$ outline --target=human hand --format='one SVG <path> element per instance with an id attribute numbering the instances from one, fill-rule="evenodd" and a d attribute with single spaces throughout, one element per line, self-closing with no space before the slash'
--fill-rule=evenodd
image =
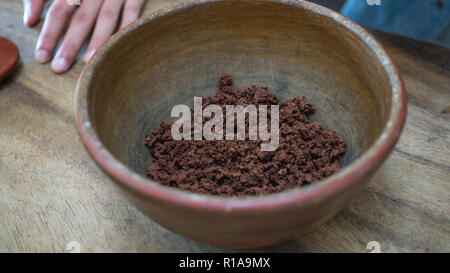
<path id="1" fill-rule="evenodd" d="M 53 58 L 51 65 L 52 70 L 56 73 L 63 73 L 69 69 L 75 60 L 80 49 L 95 25 L 93 34 L 83 59 L 86 64 L 90 59 L 101 46 L 106 43 L 116 29 L 121 14 L 120 29 L 137 19 L 145 0 L 82 0 L 80 6 L 70 5 L 67 0 L 54 0 L 46 15 L 45 21 L 36 45 L 35 58 L 37 62 L 44 63 L 48 62 Z M 24 25 L 29 26 L 34 25 L 39 19 L 43 10 L 44 5 L 47 0 L 23 0 L 24 4 Z M 58 42 L 63 33 L 66 22 L 71 19 L 70 25 L 58 50 L 54 53 Z"/>

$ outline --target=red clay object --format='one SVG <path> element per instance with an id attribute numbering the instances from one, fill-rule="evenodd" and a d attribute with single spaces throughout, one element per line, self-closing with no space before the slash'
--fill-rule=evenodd
<path id="1" fill-rule="evenodd" d="M 94 160 L 141 211 L 163 226 L 186 237 L 205 243 L 226 247 L 244 248 L 265 246 L 293 238 L 333 216 L 363 188 L 392 151 L 405 123 L 407 107 L 406 92 L 402 78 L 388 54 L 369 32 L 347 18 L 331 10 L 304 0 L 196 0 L 169 7 L 145 16 L 116 34 L 102 47 L 85 68 L 79 79 L 76 92 L 76 121 L 83 143 Z M 224 72 L 236 75 L 236 84 L 242 86 L 256 83 L 269 87 L 281 100 L 304 96 L 319 109 L 313 118 L 329 128 L 335 128 L 348 144 L 342 163 L 345 168 L 319 182 L 297 189 L 253 197 L 225 197 L 194 193 L 162 185 L 145 177 L 145 167 L 151 156 L 142 147 L 146 131 L 168 117 L 172 106 L 191 102 L 194 96 L 210 96 L 217 85 L 217 75 Z"/>
<path id="2" fill-rule="evenodd" d="M 0 81 L 7 77 L 12 71 L 17 63 L 19 59 L 19 51 L 17 47 L 14 43 L 7 39 L 3 37 L 0 37 Z"/>

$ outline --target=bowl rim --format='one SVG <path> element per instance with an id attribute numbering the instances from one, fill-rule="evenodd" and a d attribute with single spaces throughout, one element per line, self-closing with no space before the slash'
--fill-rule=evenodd
<path id="1" fill-rule="evenodd" d="M 140 195 L 144 199 L 160 201 L 197 210 L 251 212 L 272 210 L 295 206 L 303 206 L 313 204 L 336 195 L 350 187 L 362 178 L 371 174 L 383 163 L 395 145 L 405 124 L 407 105 L 406 93 L 403 80 L 391 57 L 380 43 L 370 33 L 357 23 L 330 9 L 304 0 L 258 0 L 256 1 L 277 3 L 305 9 L 329 18 L 348 29 L 368 46 L 382 65 L 389 78 L 392 94 L 392 101 L 389 118 L 379 137 L 363 154 L 339 172 L 319 182 L 306 187 L 293 189 L 281 192 L 258 196 L 238 197 L 228 197 L 204 195 L 164 186 L 136 173 L 113 156 L 102 143 L 96 133 L 90 121 L 87 101 L 89 87 L 96 64 L 100 62 L 116 41 L 124 37 L 129 33 L 158 18 L 188 8 L 209 3 L 220 2 L 225 0 L 191 0 L 163 8 L 142 17 L 114 35 L 94 56 L 84 68 L 78 80 L 75 92 L 75 111 L 77 127 L 83 143 L 87 151 L 102 170 L 116 183 L 121 187 Z"/>

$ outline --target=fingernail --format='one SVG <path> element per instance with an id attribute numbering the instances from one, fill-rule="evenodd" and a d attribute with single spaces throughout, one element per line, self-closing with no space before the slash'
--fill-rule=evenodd
<path id="1" fill-rule="evenodd" d="M 49 54 L 46 50 L 40 49 L 36 51 L 35 56 L 36 61 L 40 63 L 44 63 L 48 61 L 50 59 L 50 55 Z"/>
<path id="2" fill-rule="evenodd" d="M 51 65 L 52 68 L 54 72 L 59 73 L 63 72 L 68 70 L 69 66 L 70 66 L 66 59 L 62 57 L 56 57 L 58 58 L 54 59 Z"/>
<path id="3" fill-rule="evenodd" d="M 25 5 L 24 12 L 23 21 L 25 26 L 28 26 L 28 21 L 30 12 L 30 8 L 29 5 Z"/>
<path id="4" fill-rule="evenodd" d="M 93 57 L 97 50 L 95 49 L 93 49 L 91 50 L 86 53 L 85 62 L 88 63 L 92 57 Z"/>

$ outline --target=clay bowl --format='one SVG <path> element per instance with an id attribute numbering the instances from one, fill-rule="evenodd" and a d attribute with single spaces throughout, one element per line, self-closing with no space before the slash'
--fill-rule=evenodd
<path id="1" fill-rule="evenodd" d="M 294 237 L 335 214 L 366 184 L 394 147 L 404 124 L 406 111 L 406 97 L 401 77 L 384 49 L 369 33 L 355 23 L 330 10 L 308 2 L 280 0 L 262 1 L 249 0 L 229 1 L 204 0 L 184 3 L 163 9 L 142 18 L 113 37 L 96 55 L 83 71 L 76 90 L 76 120 L 83 143 L 94 160 L 121 189 L 133 204 L 152 219 L 170 230 L 200 242 L 227 247 L 252 247 L 268 245 Z M 347 141 L 347 152 L 343 162 L 345 168 L 337 174 L 307 187 L 264 196 L 243 198 L 229 198 L 200 195 L 163 186 L 146 178 L 145 171 L 152 159 L 144 145 L 145 133 L 158 126 L 161 120 L 168 120 L 173 106 L 181 103 L 192 105 L 194 95 L 213 95 L 217 89 L 218 75 L 224 72 L 231 73 L 237 86 L 266 85 L 283 100 L 302 95 L 319 109 L 311 118 L 339 132 Z"/>

